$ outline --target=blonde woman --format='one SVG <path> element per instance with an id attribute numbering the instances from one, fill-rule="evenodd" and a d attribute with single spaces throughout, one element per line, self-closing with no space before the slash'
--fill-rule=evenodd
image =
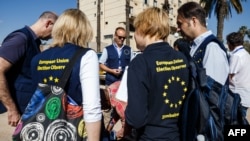
<path id="1" fill-rule="evenodd" d="M 61 15 L 59 17 L 53 28 L 52 33 L 53 42 L 52 43 L 51 48 L 46 50 L 40 54 L 34 57 L 31 64 L 32 66 L 32 72 L 33 80 L 34 84 L 41 83 L 46 83 L 51 85 L 56 84 L 56 79 L 47 79 L 50 78 L 60 78 L 62 72 L 65 65 L 65 60 L 70 59 L 76 51 L 80 48 L 87 47 L 87 43 L 91 41 L 93 34 L 92 28 L 88 19 L 86 15 L 81 11 L 77 9 L 68 9 Z M 95 51 L 90 49 L 86 54 L 80 57 L 76 62 L 74 66 L 67 85 L 65 89 L 68 95 L 79 105 L 83 105 L 84 117 L 85 124 L 86 128 L 88 141 L 99 141 L 100 139 L 101 119 L 102 117 L 100 100 L 99 83 L 99 65 L 97 56 Z M 42 69 L 40 62 L 43 60 L 57 60 L 55 61 L 50 61 L 51 66 L 55 65 L 63 67 L 52 67 L 55 69 Z"/>

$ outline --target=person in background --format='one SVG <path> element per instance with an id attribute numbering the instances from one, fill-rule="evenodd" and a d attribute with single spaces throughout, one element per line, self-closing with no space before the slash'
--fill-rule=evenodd
<path id="1" fill-rule="evenodd" d="M 127 106 L 125 112 L 125 122 L 126 120 L 125 128 L 130 127 L 136 130 L 138 139 L 137 140 L 178 141 L 180 140 L 180 136 L 178 123 L 179 113 L 187 91 L 189 76 L 188 63 L 186 57 L 180 52 L 173 49 L 166 41 L 170 31 L 169 26 L 169 18 L 167 13 L 162 9 L 155 7 L 151 7 L 146 9 L 137 16 L 134 21 L 135 33 L 135 39 L 137 48 L 144 53 L 138 55 L 130 62 L 127 73 L 127 85 L 128 93 Z"/>
<path id="2" fill-rule="evenodd" d="M 201 67 L 206 69 L 206 74 L 222 85 L 224 85 L 228 77 L 229 71 L 229 65 L 226 50 L 225 52 L 225 47 L 214 40 L 218 40 L 213 34 L 211 31 L 207 30 L 206 25 L 206 13 L 204 9 L 198 3 L 194 2 L 188 2 L 184 4 L 178 9 L 177 22 L 177 26 L 178 26 L 177 30 L 181 33 L 181 35 L 187 39 L 191 42 L 191 47 L 190 54 L 194 60 L 197 65 Z M 221 68 L 219 69 L 214 69 L 216 68 Z"/>
<path id="3" fill-rule="evenodd" d="M 124 72 L 126 65 L 127 67 L 129 63 L 133 57 L 133 53 L 132 48 L 124 44 L 124 42 L 126 38 L 126 32 L 125 28 L 121 27 L 117 27 L 115 30 L 114 37 L 113 41 L 114 40 L 113 44 L 110 45 L 104 48 L 99 60 L 100 65 L 100 69 L 104 70 L 106 73 L 105 81 L 105 85 L 108 86 L 113 83 L 117 81 L 121 80 L 123 72 Z"/>
<path id="4" fill-rule="evenodd" d="M 189 41 L 183 38 L 180 38 L 176 40 L 173 45 L 174 49 L 183 53 L 184 53 L 185 56 L 190 56 L 189 52 L 190 54 L 190 45 Z"/>
<path id="5" fill-rule="evenodd" d="M 52 28 L 54 24 L 58 17 L 54 12 L 46 11 L 41 14 L 39 18 L 34 24 L 30 26 L 26 26 L 20 29 L 16 30 L 11 33 L 4 39 L 1 47 L 0 48 L 0 102 L 0 113 L 4 113 L 7 109 L 8 119 L 8 124 L 12 126 L 16 126 L 19 122 L 20 116 L 24 111 L 36 87 L 36 86 L 32 87 L 31 73 L 30 68 L 30 62 L 33 56 L 40 53 L 40 48 L 41 40 L 47 40 L 51 38 L 51 34 Z"/>
<path id="6" fill-rule="evenodd" d="M 246 65 L 250 63 L 250 55 L 245 49 L 243 45 L 243 39 L 244 39 L 241 33 L 235 32 L 231 32 L 233 33 L 228 34 L 226 38 L 228 46 L 229 49 L 231 53 L 230 58 L 229 80 L 229 87 L 232 92 L 237 93 L 240 95 L 241 99 L 241 103 L 245 112 L 246 117 L 249 123 L 250 123 L 250 114 L 249 110 L 250 104 L 250 74 L 249 76 L 250 69 L 250 65 Z"/>
<path id="7" fill-rule="evenodd" d="M 126 67 L 129 64 L 133 57 L 133 50 L 129 46 L 124 44 L 124 42 L 126 38 L 126 32 L 125 28 L 121 27 L 117 27 L 113 36 L 113 43 L 104 48 L 102 54 L 99 59 L 99 63 L 100 69 L 106 72 L 105 79 L 105 87 L 106 87 L 104 91 L 105 96 L 104 96 L 109 102 L 110 97 L 108 96 L 110 95 L 108 91 L 107 90 L 110 85 L 116 82 L 121 80 Z M 111 118 L 115 116 L 118 117 L 118 115 L 115 110 L 111 107 L 111 111 L 110 108 L 106 109 L 103 110 L 104 120 L 103 118 L 104 125 L 107 130 L 107 134 L 111 132 L 111 128 L 112 129 L 114 125 L 112 125 L 112 127 L 107 127 L 111 124 L 109 124 L 113 118 Z"/>
<path id="8" fill-rule="evenodd" d="M 41 60 L 60 60 L 70 59 L 76 51 L 80 48 L 87 47 L 87 43 L 90 42 L 93 37 L 93 31 L 89 21 L 87 17 L 81 10 L 75 9 L 67 9 L 59 17 L 53 28 L 52 33 L 53 41 L 50 48 L 35 56 L 32 60 L 31 64 L 33 83 L 36 84 L 41 83 L 56 84 L 56 81 L 43 81 L 47 78 L 51 77 L 59 79 L 64 69 L 55 69 L 43 70 L 39 69 L 39 67 Z M 99 67 L 98 58 L 95 51 L 90 49 L 86 54 L 79 58 L 73 68 L 69 81 L 65 90 L 70 97 L 79 105 L 83 105 L 84 118 L 88 141 L 100 141 L 101 120 L 102 116 L 101 110 L 99 84 Z M 55 61 L 53 62 L 57 65 Z"/>

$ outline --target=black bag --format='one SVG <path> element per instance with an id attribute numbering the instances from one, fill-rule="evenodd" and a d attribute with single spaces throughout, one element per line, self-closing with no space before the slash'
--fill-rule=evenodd
<path id="1" fill-rule="evenodd" d="M 226 84 L 222 85 L 210 77 L 206 75 L 206 72 L 204 68 L 200 67 L 201 64 L 196 64 L 191 57 L 188 52 L 183 52 L 189 61 L 190 79 L 189 87 L 187 96 L 183 104 L 182 110 L 180 113 L 180 124 L 181 136 L 183 141 L 193 141 L 197 139 L 197 136 L 202 138 L 206 141 L 224 141 L 224 125 L 249 125 L 243 113 L 243 108 L 241 104 L 241 100 L 239 94 L 234 93 L 229 90 L 229 81 L 227 80 Z M 205 50 L 203 50 L 201 55 L 196 56 L 203 58 Z M 202 45 L 204 46 L 209 42 L 208 40 Z M 215 39 L 214 37 L 210 37 L 210 41 Z M 203 61 L 199 61 L 200 63 Z"/>
<path id="2" fill-rule="evenodd" d="M 64 140 L 69 141 L 83 141 L 87 140 L 87 136 L 85 128 L 85 123 L 83 120 L 83 109 L 81 105 L 77 105 L 76 102 L 65 93 L 64 88 L 66 84 L 71 73 L 73 67 L 76 60 L 85 53 L 88 49 L 80 48 L 75 54 L 66 67 L 58 85 L 58 86 L 49 85 L 45 84 L 39 84 L 29 103 L 24 112 L 19 123 L 16 128 L 14 133 L 12 137 L 14 141 L 23 141 L 32 140 L 43 141 L 41 140 L 50 141 Z"/>

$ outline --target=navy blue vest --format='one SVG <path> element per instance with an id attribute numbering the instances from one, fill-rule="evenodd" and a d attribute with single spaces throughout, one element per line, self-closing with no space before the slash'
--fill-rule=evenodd
<path id="1" fill-rule="evenodd" d="M 32 34 L 27 27 L 14 31 L 5 38 L 6 39 L 15 32 L 21 32 L 25 34 L 27 38 L 27 42 L 26 49 L 24 56 L 15 64 L 13 66 L 7 73 L 6 75 L 8 82 L 10 92 L 12 96 L 12 97 L 17 105 L 18 110 L 22 113 L 25 109 L 32 95 L 35 88 L 36 87 L 31 87 L 32 85 L 31 75 L 30 66 L 30 62 L 33 57 L 34 56 L 39 53 L 40 53 L 40 49 L 39 47 L 41 42 L 40 39 L 36 40 L 34 38 Z M 2 106 L 0 102 L 0 107 Z"/>
<path id="2" fill-rule="evenodd" d="M 119 65 L 122 69 L 122 73 L 123 71 L 124 72 L 126 65 L 127 67 L 129 63 L 131 58 L 131 49 L 130 47 L 125 45 L 122 49 L 122 52 L 120 56 L 119 56 L 117 51 L 113 44 L 111 45 L 106 47 L 108 56 L 107 59 L 106 63 L 107 67 L 111 68 L 112 69 L 118 69 Z M 106 85 L 109 85 L 116 81 L 120 80 L 122 76 L 123 73 L 121 75 L 117 76 L 116 76 L 112 74 L 107 72 L 106 75 L 105 82 L 106 80 Z"/>
<path id="3" fill-rule="evenodd" d="M 64 47 L 54 47 L 49 49 L 34 57 L 32 61 L 32 66 L 33 78 L 36 83 L 34 84 L 41 83 L 53 85 L 57 85 L 60 80 L 61 76 L 66 65 L 69 61 L 70 59 L 79 48 L 80 47 L 75 45 L 67 43 Z M 79 57 L 76 62 L 73 68 L 69 79 L 67 84 L 66 85 L 65 90 L 66 92 L 77 104 L 82 105 L 82 92 L 80 80 L 79 76 L 80 68 L 81 57 Z"/>
<path id="4" fill-rule="evenodd" d="M 196 51 L 193 56 L 193 59 L 197 65 L 201 68 L 203 68 L 203 64 L 202 64 L 206 49 L 207 45 L 211 42 L 215 42 L 219 44 L 220 48 L 227 54 L 226 48 L 225 47 L 222 42 L 217 39 L 214 35 L 209 35 L 202 43 Z"/>

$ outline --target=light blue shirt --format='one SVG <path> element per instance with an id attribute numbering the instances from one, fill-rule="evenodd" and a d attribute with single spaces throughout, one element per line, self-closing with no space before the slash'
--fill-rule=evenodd
<path id="1" fill-rule="evenodd" d="M 212 78 L 216 81 L 224 85 L 228 77 L 229 73 L 229 65 L 227 57 L 227 55 L 220 47 L 216 42 L 211 42 L 207 45 L 206 49 L 202 64 L 203 64 L 203 66 L 206 70 L 206 74 Z M 190 54 L 192 56 L 193 56 L 195 52 L 202 43 L 208 36 L 212 34 L 212 32 L 210 31 L 208 31 L 195 38 L 194 42 L 191 47 Z"/>

